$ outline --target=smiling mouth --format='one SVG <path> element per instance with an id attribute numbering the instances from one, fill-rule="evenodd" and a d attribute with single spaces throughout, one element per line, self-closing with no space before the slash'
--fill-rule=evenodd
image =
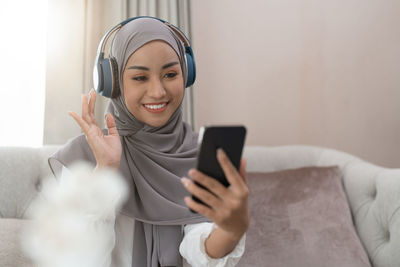
<path id="1" fill-rule="evenodd" d="M 164 111 L 167 107 L 169 103 L 170 102 L 163 102 L 161 103 L 155 103 L 143 104 L 143 107 L 148 111 L 152 113 L 160 113 Z"/>

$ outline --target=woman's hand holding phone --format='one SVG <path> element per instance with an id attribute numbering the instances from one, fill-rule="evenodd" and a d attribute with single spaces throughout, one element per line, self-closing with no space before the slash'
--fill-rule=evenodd
<path id="1" fill-rule="evenodd" d="M 70 110 L 69 115 L 73 117 L 85 134 L 89 144 L 93 152 L 97 162 L 97 168 L 102 167 L 107 167 L 119 169 L 120 161 L 122 153 L 122 147 L 120 139 L 113 116 L 111 114 L 107 114 L 106 118 L 106 122 L 108 130 L 108 135 L 105 135 L 96 122 L 94 113 L 96 98 L 96 93 L 93 89 L 87 94 L 82 94 L 82 114 L 81 116 Z"/>
<path id="2" fill-rule="evenodd" d="M 245 160 L 241 159 L 239 171 L 236 169 L 222 149 L 217 149 L 217 159 L 226 177 L 230 184 L 227 188 L 215 179 L 206 175 L 195 169 L 189 170 L 189 176 L 195 181 L 207 189 L 203 189 L 188 178 L 182 178 L 182 182 L 188 191 L 207 205 L 204 205 L 195 201 L 190 197 L 185 197 L 184 201 L 189 208 L 209 218 L 215 223 L 231 237 L 235 240 L 239 240 L 242 235 L 246 232 L 249 222 L 248 197 L 249 193 L 247 183 L 245 168 Z"/>

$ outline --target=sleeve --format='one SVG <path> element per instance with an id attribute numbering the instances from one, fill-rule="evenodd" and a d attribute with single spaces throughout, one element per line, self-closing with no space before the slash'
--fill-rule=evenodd
<path id="1" fill-rule="evenodd" d="M 190 224 L 185 226 L 184 231 L 184 237 L 180 245 L 179 250 L 183 258 L 193 267 L 207 266 L 208 267 L 232 267 L 236 265 L 239 261 L 244 252 L 245 248 L 245 241 L 246 237 L 245 233 L 232 252 L 221 258 L 216 259 L 209 257 L 205 249 L 205 241 L 210 234 L 217 227 L 214 223 L 204 222 L 206 223 Z"/>

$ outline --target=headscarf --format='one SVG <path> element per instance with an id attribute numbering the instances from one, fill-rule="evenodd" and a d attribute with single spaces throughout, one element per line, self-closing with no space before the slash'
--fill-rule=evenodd
<path id="1" fill-rule="evenodd" d="M 183 43 L 168 26 L 153 18 L 138 18 L 124 25 L 116 34 L 112 43 L 111 54 L 117 61 L 119 73 L 119 82 L 121 90 L 120 96 L 111 100 L 107 111 L 113 114 L 121 140 L 123 150 L 120 165 L 120 172 L 126 179 L 130 187 L 130 197 L 121 212 L 135 219 L 132 267 L 182 266 L 182 259 L 179 253 L 179 246 L 183 236 L 183 225 L 202 222 L 210 220 L 198 214 L 191 213 L 185 204 L 183 199 L 188 193 L 181 183 L 180 178 L 186 175 L 189 169 L 194 167 L 197 153 L 197 134 L 192 131 L 191 127 L 182 121 L 182 110 L 180 105 L 165 125 L 158 127 L 153 127 L 138 120 L 130 113 L 125 104 L 123 91 L 122 76 L 126 63 L 130 55 L 147 43 L 156 40 L 162 40 L 171 46 L 179 57 L 185 84 L 187 79 L 187 69 L 184 56 L 185 52 Z M 95 165 L 96 161 L 84 135 L 81 135 L 69 141 L 49 159 L 49 164 L 56 176 L 62 165 L 67 167 L 77 160 L 86 160 Z"/>

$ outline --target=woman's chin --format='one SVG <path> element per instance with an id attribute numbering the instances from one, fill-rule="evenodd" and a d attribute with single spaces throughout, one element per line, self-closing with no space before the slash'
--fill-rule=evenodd
<path id="1" fill-rule="evenodd" d="M 152 127 L 159 127 L 163 126 L 167 123 L 168 119 L 158 119 L 156 120 L 152 120 L 144 121 L 144 123 Z"/>

